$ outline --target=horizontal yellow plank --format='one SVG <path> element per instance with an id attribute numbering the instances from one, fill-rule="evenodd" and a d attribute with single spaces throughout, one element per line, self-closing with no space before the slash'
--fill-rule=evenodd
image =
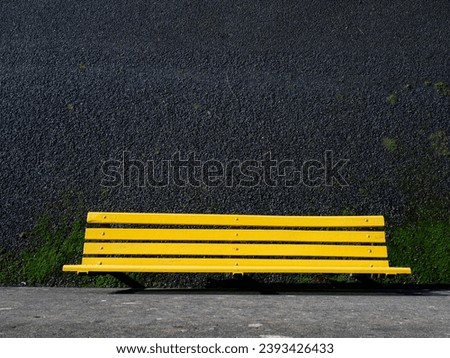
<path id="1" fill-rule="evenodd" d="M 385 243 L 385 233 L 381 231 L 356 231 L 302 230 L 266 230 L 258 229 L 254 230 L 222 229 L 161 229 L 111 228 L 87 228 L 85 235 L 86 240 L 136 240 L 143 241 L 148 240 L 175 241 L 179 240 L 192 241 L 276 241 L 316 242 Z"/>
<path id="2" fill-rule="evenodd" d="M 258 259 L 236 258 L 205 258 L 201 259 L 195 258 L 142 258 L 136 257 L 132 258 L 118 257 L 85 257 L 81 260 L 83 265 L 97 265 L 136 266 L 208 266 L 212 267 L 235 266 L 255 266 L 271 267 L 286 266 L 327 267 L 389 267 L 388 260 L 344 260 L 310 259 Z"/>
<path id="3" fill-rule="evenodd" d="M 235 226 L 254 226 L 277 227 L 375 227 L 384 226 L 384 216 L 283 216 L 263 215 L 199 214 L 152 213 L 124 213 L 102 212 L 89 212 L 87 219 L 88 223 L 103 224 L 147 224 L 170 225 L 212 225 Z"/>
<path id="4" fill-rule="evenodd" d="M 229 273 L 233 274 L 250 273 L 303 273 L 344 274 L 411 274 L 411 269 L 403 267 L 344 267 L 320 267 L 270 266 L 232 266 L 168 266 L 164 265 L 160 266 L 114 265 L 65 265 L 62 271 L 71 271 L 79 273 L 86 273 L 101 272 L 105 273 L 120 272 L 150 272 L 173 273 Z"/>
<path id="5" fill-rule="evenodd" d="M 377 246 L 337 245 L 301 245 L 285 244 L 281 245 L 273 244 L 220 244 L 184 243 L 101 243 L 85 242 L 84 249 L 84 254 L 93 255 L 199 255 L 246 256 L 315 256 L 338 257 L 360 257 L 383 258 L 387 257 L 387 250 L 385 246 Z"/>

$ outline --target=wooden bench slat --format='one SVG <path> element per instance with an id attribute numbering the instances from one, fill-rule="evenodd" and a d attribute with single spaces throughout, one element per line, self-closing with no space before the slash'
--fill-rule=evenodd
<path id="1" fill-rule="evenodd" d="M 85 234 L 85 239 L 101 241 L 106 240 L 123 240 L 150 241 L 154 240 L 169 241 L 234 241 L 283 241 L 287 242 L 291 241 L 302 242 L 334 242 L 385 243 L 385 233 L 382 231 L 359 231 L 315 230 L 267 230 L 257 229 L 253 230 L 237 229 L 172 229 L 147 229 L 125 228 L 87 228 Z"/>
<path id="2" fill-rule="evenodd" d="M 108 273 L 119 272 L 149 272 L 172 273 L 177 273 L 181 272 L 188 273 L 229 273 L 233 274 L 254 273 L 307 273 L 338 274 L 411 274 L 410 268 L 396 267 L 339 267 L 331 266 L 327 267 L 301 266 L 236 266 L 232 267 L 228 266 L 171 266 L 163 265 L 147 266 L 125 265 L 69 265 L 65 267 L 65 271 L 74 271 L 79 273 L 100 272 Z"/>
<path id="3" fill-rule="evenodd" d="M 164 213 L 122 213 L 100 212 L 90 212 L 88 215 L 88 223 L 103 224 L 129 224 L 180 225 L 241 226 L 288 227 L 377 227 L 384 226 L 384 216 L 288 216 L 254 215 L 208 214 L 186 214 Z"/>
<path id="4" fill-rule="evenodd" d="M 323 259 L 275 259 L 221 258 L 204 258 L 200 260 L 193 258 L 134 258 L 132 259 L 124 257 L 84 257 L 82 261 L 82 265 L 98 265 L 143 266 L 159 266 L 163 265 L 174 266 L 219 266 L 224 267 L 237 266 L 260 266 L 264 267 L 275 266 L 291 266 L 295 267 L 299 266 L 314 267 L 389 267 L 388 260 L 359 260 L 353 259 L 349 260 Z"/>
<path id="5" fill-rule="evenodd" d="M 306 244 L 302 245 L 288 244 L 226 244 L 188 243 L 100 243 L 86 242 L 84 248 L 84 253 L 92 255 L 191 255 L 195 255 L 200 256 L 204 255 L 241 256 L 312 256 L 317 257 L 321 256 L 338 257 L 372 257 L 382 258 L 387 257 L 387 250 L 385 246 L 333 245 L 312 245 Z"/>

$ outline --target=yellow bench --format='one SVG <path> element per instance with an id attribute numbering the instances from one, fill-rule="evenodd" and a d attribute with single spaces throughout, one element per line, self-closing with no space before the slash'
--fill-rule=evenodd
<path id="1" fill-rule="evenodd" d="M 226 273 L 235 274 L 258 273 L 312 273 L 335 274 L 411 274 L 410 267 L 389 267 L 385 237 L 383 216 L 283 216 L 247 215 L 191 214 L 90 212 L 86 219 L 90 227 L 86 228 L 82 262 L 78 265 L 64 265 L 63 270 L 83 274 L 107 273 L 114 274 L 136 272 L 195 273 Z"/>

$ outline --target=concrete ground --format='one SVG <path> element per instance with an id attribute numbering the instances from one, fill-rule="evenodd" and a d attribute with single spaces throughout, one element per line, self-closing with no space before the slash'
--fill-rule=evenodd
<path id="1" fill-rule="evenodd" d="M 177 290 L 152 290 L 138 291 L 107 289 L 67 288 L 22 288 L 0 288 L 0 337 L 244 337 L 450 337 L 450 291 L 415 291 L 341 292 L 337 291 L 289 292 L 265 295 L 253 292 Z"/>

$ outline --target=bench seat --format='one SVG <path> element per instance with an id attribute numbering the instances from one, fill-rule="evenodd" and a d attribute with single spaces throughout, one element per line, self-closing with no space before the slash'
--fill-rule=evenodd
<path id="1" fill-rule="evenodd" d="M 81 274 L 147 272 L 164 273 L 228 273 L 232 274 L 265 273 L 377 274 L 391 275 L 412 273 L 409 267 L 389 267 L 383 216 L 291 216 L 151 213 L 108 213 L 92 212 L 88 214 L 82 261 L 79 265 L 64 265 L 63 271 L 74 272 Z"/>

